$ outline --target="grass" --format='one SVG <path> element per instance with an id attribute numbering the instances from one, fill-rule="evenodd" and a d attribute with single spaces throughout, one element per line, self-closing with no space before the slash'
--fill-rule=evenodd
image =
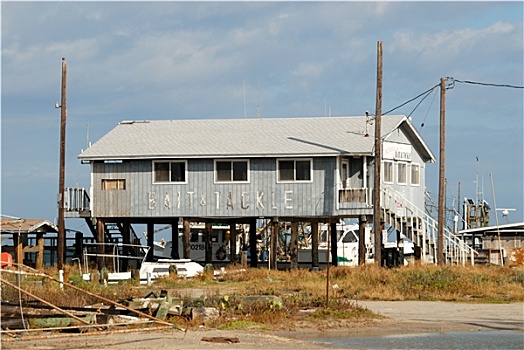
<path id="1" fill-rule="evenodd" d="M 234 321 L 227 322 L 225 323 L 221 324 L 216 328 L 223 330 L 268 330 L 269 328 L 263 324 L 251 321 L 236 320 Z"/>
<path id="2" fill-rule="evenodd" d="M 315 272 L 303 269 L 283 271 L 249 268 L 241 271 L 235 266 L 226 269 L 226 274 L 217 280 L 207 275 L 185 280 L 172 276 L 158 280 L 151 286 L 143 286 L 132 280 L 105 287 L 97 283 L 87 283 L 81 280 L 77 269 L 69 266 L 66 272 L 67 280 L 88 291 L 116 301 L 134 297 L 142 297 L 152 291 L 159 295 L 161 290 L 167 290 L 169 295 L 183 297 L 187 291 L 199 291 L 199 306 L 214 307 L 220 310 L 220 318 L 211 320 L 188 320 L 188 326 L 195 327 L 203 323 L 208 326 L 224 329 L 274 329 L 280 327 L 290 327 L 298 319 L 313 323 L 329 320 L 360 320 L 378 317 L 368 310 L 360 308 L 351 300 L 432 300 L 495 303 L 524 302 L 524 267 L 513 268 L 494 266 L 437 266 L 433 265 L 409 266 L 392 269 L 381 268 L 374 265 L 355 267 L 330 267 L 328 284 L 326 270 Z M 58 283 L 38 277 L 27 276 L 21 279 L 21 287 L 57 306 L 83 306 L 100 302 L 96 298 L 70 288 L 61 289 Z M 19 293 L 5 284 L 2 288 L 2 300 L 19 301 Z M 278 296 L 274 299 L 260 297 L 258 302 L 246 303 L 241 296 Z M 2 278 L 14 281 L 15 275 L 4 273 Z M 45 272 L 53 277 L 58 275 L 56 269 L 51 269 Z M 22 293 L 22 300 L 29 302 L 32 298 Z M 299 316 L 304 309 L 312 310 L 305 316 Z"/>

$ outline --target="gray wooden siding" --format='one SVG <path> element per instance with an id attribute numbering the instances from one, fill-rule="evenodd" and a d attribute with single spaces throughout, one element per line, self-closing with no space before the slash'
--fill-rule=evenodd
<path id="1" fill-rule="evenodd" d="M 250 183 L 234 183 L 214 184 L 214 159 L 187 159 L 188 175 L 187 184 L 152 184 L 152 160 L 131 161 L 120 163 L 93 163 L 92 205 L 94 217 L 134 217 L 138 218 L 159 217 L 269 217 L 324 216 L 333 215 L 335 200 L 335 181 L 336 157 L 314 158 L 313 165 L 312 183 L 276 183 L 276 158 L 259 158 L 250 160 Z M 101 185 L 102 179 L 126 179 L 126 190 L 102 190 Z"/>

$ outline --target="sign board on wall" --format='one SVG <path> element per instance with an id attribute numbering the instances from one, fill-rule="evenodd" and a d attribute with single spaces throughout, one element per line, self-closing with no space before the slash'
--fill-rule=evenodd
<path id="1" fill-rule="evenodd" d="M 387 159 L 403 161 L 408 161 L 408 162 L 412 160 L 412 149 L 411 145 L 407 144 L 396 143 L 390 142 L 383 142 L 383 159 Z"/>

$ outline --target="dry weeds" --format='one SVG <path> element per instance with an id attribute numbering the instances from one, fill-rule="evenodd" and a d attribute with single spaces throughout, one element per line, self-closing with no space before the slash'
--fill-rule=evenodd
<path id="1" fill-rule="evenodd" d="M 97 283 L 87 283 L 81 280 L 78 270 L 71 266 L 65 271 L 68 280 L 90 292 L 118 301 L 134 297 L 142 297 L 152 291 L 159 295 L 161 290 L 167 290 L 171 296 L 182 296 L 185 290 L 202 290 L 201 301 L 206 306 L 212 306 L 220 309 L 220 319 L 203 321 L 198 319 L 190 321 L 173 318 L 173 322 L 195 327 L 204 323 L 209 326 L 228 329 L 253 328 L 289 329 L 296 322 L 323 322 L 327 319 L 343 321 L 369 319 L 377 316 L 358 306 L 351 300 L 429 300 L 502 303 L 524 301 L 524 269 L 493 266 L 449 266 L 441 267 L 433 265 L 410 266 L 391 269 L 381 268 L 374 265 L 355 267 L 333 267 L 329 269 L 329 277 L 326 270 L 314 272 L 304 269 L 284 271 L 249 268 L 241 271 L 238 266 L 227 267 L 225 275 L 216 280 L 205 274 L 194 279 L 183 280 L 173 276 L 156 281 L 152 286 L 140 286 L 135 280 L 105 287 Z M 100 302 L 95 298 L 69 288 L 61 289 L 58 283 L 39 277 L 25 276 L 20 282 L 22 288 L 60 307 L 79 307 Z M 269 295 L 281 297 L 281 304 L 256 303 L 240 305 L 234 298 L 248 295 Z M 17 301 L 21 298 L 25 303 L 31 302 L 31 298 L 5 285 L 2 289 L 2 301 Z M 229 296 L 228 303 L 217 303 L 217 297 Z M 15 281 L 14 275 L 2 273 L 2 278 Z M 53 277 L 58 275 L 56 269 L 50 269 L 45 272 Z"/>

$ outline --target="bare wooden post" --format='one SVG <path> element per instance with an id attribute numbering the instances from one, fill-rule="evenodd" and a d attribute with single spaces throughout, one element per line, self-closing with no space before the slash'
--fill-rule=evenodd
<path id="1" fill-rule="evenodd" d="M 375 262 L 381 266 L 382 262 L 382 246 L 381 213 L 381 162 L 382 155 L 381 146 L 381 118 L 382 96 L 382 43 L 380 40 L 377 44 L 377 76 L 376 99 L 375 126 L 375 144 L 374 185 L 373 217 L 373 226 L 375 241 Z"/>
<path id="2" fill-rule="evenodd" d="M 190 259 L 190 222 L 188 218 L 184 218 L 183 221 L 183 248 L 184 254 L 183 254 L 185 259 Z"/>
<path id="3" fill-rule="evenodd" d="M 154 254 L 154 222 L 149 221 L 148 223 L 147 221 L 147 244 L 149 248 L 148 253 L 146 257 L 146 261 L 151 263 L 154 259 L 153 260 Z"/>
<path id="4" fill-rule="evenodd" d="M 206 222 L 205 227 L 205 263 L 208 264 L 212 264 L 213 260 L 212 243 L 212 223 L 210 222 Z"/>
<path id="5" fill-rule="evenodd" d="M 327 240 L 326 261 L 326 301 L 325 308 L 327 309 L 329 306 L 329 296 L 330 276 L 330 264 L 329 260 L 330 248 L 330 236 L 332 235 L 331 231 L 332 229 L 331 222 L 331 218 L 329 218 L 328 227 L 329 232 L 328 232 L 327 236 Z"/>
<path id="6" fill-rule="evenodd" d="M 15 260 L 17 264 L 23 264 L 23 243 L 20 232 L 16 232 L 18 233 L 13 233 L 13 242 L 14 246 Z"/>
<path id="7" fill-rule="evenodd" d="M 171 240 L 172 244 L 171 248 L 170 257 L 173 259 L 180 259 L 179 250 L 179 237 L 178 222 L 178 218 L 173 218 L 171 222 Z"/>
<path id="8" fill-rule="evenodd" d="M 230 225 L 230 260 L 231 264 L 236 262 L 237 242 L 237 236 L 238 236 L 235 222 L 231 222 Z"/>
<path id="9" fill-rule="evenodd" d="M 365 231 L 367 223 L 367 218 L 364 214 L 359 217 L 359 243 L 358 264 L 360 265 L 364 265 L 365 263 L 365 256 L 366 250 L 365 243 Z"/>
<path id="10" fill-rule="evenodd" d="M 123 248 L 123 252 L 125 256 L 133 255 L 133 249 L 127 245 L 131 244 L 131 232 L 130 221 L 126 219 L 127 220 L 123 220 L 122 224 L 121 229 Z M 125 271 L 124 272 L 128 270 L 130 261 L 126 258 L 122 259 L 122 271 Z"/>
<path id="11" fill-rule="evenodd" d="M 276 217 L 272 219 L 271 239 L 270 256 L 270 264 L 271 268 L 276 269 L 277 269 L 277 253 L 278 247 L 279 225 L 279 221 Z"/>
<path id="12" fill-rule="evenodd" d="M 291 232 L 290 251 L 290 255 L 291 259 L 290 268 L 293 269 L 297 269 L 298 267 L 298 222 L 294 221 L 292 221 L 291 226 Z"/>
<path id="13" fill-rule="evenodd" d="M 337 232 L 337 225 L 336 221 L 330 223 L 331 246 L 331 262 L 332 266 L 338 266 L 338 245 L 337 239 L 338 241 Z"/>
<path id="14" fill-rule="evenodd" d="M 37 236 L 37 243 L 38 251 L 36 257 L 36 262 L 35 266 L 36 270 L 40 271 L 41 272 L 43 268 L 43 264 L 44 246 L 44 237 L 43 233 L 37 233 L 36 238 Z"/>
<path id="15" fill-rule="evenodd" d="M 319 255 L 318 251 L 319 235 L 319 224 L 318 220 L 314 220 L 312 221 L 311 222 L 311 236 L 312 242 L 311 240 L 312 248 L 312 266 L 313 270 L 318 270 L 319 266 Z"/>
<path id="16" fill-rule="evenodd" d="M 249 221 L 249 240 L 250 262 L 250 267 L 252 267 L 256 268 L 258 265 L 257 249 L 256 228 L 256 218 L 250 218 Z"/>
<path id="17" fill-rule="evenodd" d="M 104 245 L 105 241 L 104 236 L 105 226 L 103 220 L 99 219 L 98 219 L 96 223 L 97 227 L 97 243 L 99 243 L 97 251 L 98 254 L 103 254 L 105 249 Z M 105 259 L 101 256 L 97 257 L 97 263 L 99 271 L 101 271 L 101 269 L 105 267 Z"/>
<path id="18" fill-rule="evenodd" d="M 437 262 L 441 267 L 444 263 L 444 254 L 443 250 L 444 242 L 444 228 L 445 224 L 444 220 L 445 214 L 445 141 L 445 104 L 446 82 L 446 78 L 441 78 L 440 87 L 440 137 L 439 170 L 439 187 L 438 210 L 438 229 Z"/>

